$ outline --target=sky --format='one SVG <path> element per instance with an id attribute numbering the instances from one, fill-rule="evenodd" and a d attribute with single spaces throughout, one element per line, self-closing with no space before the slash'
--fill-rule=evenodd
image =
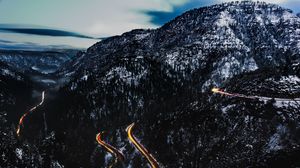
<path id="1" fill-rule="evenodd" d="M 38 47 L 43 46 L 70 46 L 74 47 L 85 48 L 104 38 L 115 35 L 119 35 L 127 31 L 138 28 L 156 28 L 184 12 L 190 9 L 229 1 L 231 0 L 0 0 L 0 45 L 20 45 L 24 43 L 27 45 L 34 44 Z M 275 3 L 291 9 L 296 13 L 300 12 L 300 0 L 265 0 L 265 2 Z"/>

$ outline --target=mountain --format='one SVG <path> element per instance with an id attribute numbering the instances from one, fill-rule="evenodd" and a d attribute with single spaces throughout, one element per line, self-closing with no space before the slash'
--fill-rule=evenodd
<path id="1" fill-rule="evenodd" d="M 121 58 L 140 59 L 153 59 L 158 60 L 167 67 L 175 71 L 186 78 L 192 78 L 193 74 L 201 73 L 201 71 L 209 71 L 200 77 L 204 78 L 199 84 L 204 89 L 209 88 L 209 85 L 219 86 L 224 80 L 238 74 L 255 70 L 259 68 L 280 66 L 288 63 L 298 58 L 299 50 L 299 30 L 300 22 L 298 17 L 292 14 L 290 10 L 285 9 L 275 5 L 245 1 L 246 2 L 234 2 L 197 9 L 187 12 L 158 29 L 154 30 L 136 30 L 99 42 L 90 48 L 84 53 L 85 57 L 77 61 L 72 66 L 76 65 L 76 69 L 82 67 L 81 71 L 89 70 L 95 73 L 105 71 L 105 67 L 111 68 L 112 64 L 116 64 Z"/>
<path id="2" fill-rule="evenodd" d="M 76 55 L 79 50 L 73 49 L 58 49 L 54 51 L 48 50 L 50 51 L 44 51 L 10 50 L 0 50 L 0 61 L 3 62 L 9 66 L 14 70 L 18 72 L 26 74 L 26 76 L 30 77 L 36 84 L 50 87 L 54 87 L 58 84 L 63 83 L 64 77 L 59 78 L 53 77 L 52 73 L 56 72 L 63 64 L 72 60 Z"/>
<path id="3" fill-rule="evenodd" d="M 55 111 L 53 121 L 61 121 L 53 127 L 65 149 L 60 151 L 67 157 L 62 163 L 68 167 L 84 166 L 95 167 L 107 163 L 105 151 L 99 149 L 94 142 L 94 135 L 103 129 L 109 132 L 109 143 L 123 149 L 127 157 L 125 165 L 135 167 L 146 167 L 145 159 L 138 155 L 128 141 L 124 130 L 132 121 L 139 125 L 137 133 L 141 141 L 165 167 L 246 167 L 269 167 L 270 165 L 299 166 L 296 157 L 299 153 L 299 122 L 297 118 L 299 111 L 299 105 L 292 103 L 283 104 L 279 102 L 220 97 L 209 93 L 212 86 L 221 87 L 237 93 L 270 97 L 299 97 L 299 72 L 294 72 L 293 67 L 299 70 L 300 19 L 289 10 L 276 5 L 259 2 L 244 1 L 227 3 L 191 10 L 174 19 L 160 28 L 153 30 L 135 30 L 102 41 L 94 45 L 76 59 L 59 70 L 59 74 L 69 74 L 73 79 L 60 92 L 60 103 L 53 105 L 62 109 L 53 108 L 48 111 Z"/>
<path id="4" fill-rule="evenodd" d="M 95 167 L 108 166 L 113 159 L 104 149 L 99 147 L 95 141 L 96 133 L 106 130 L 108 143 L 122 150 L 126 157 L 124 162 L 115 167 L 147 167 L 146 159 L 138 153 L 129 142 L 125 130 L 128 125 L 135 122 L 137 126 L 134 133 L 142 144 L 147 148 L 163 167 L 199 168 L 204 167 L 300 167 L 298 157 L 300 153 L 299 102 L 295 98 L 300 98 L 300 19 L 288 9 L 275 5 L 262 2 L 243 1 L 224 3 L 192 10 L 185 13 L 159 28 L 152 30 L 133 30 L 124 34 L 106 39 L 93 45 L 85 52 L 79 52 L 75 58 L 61 66 L 56 73 L 57 76 L 68 76 L 70 80 L 32 116 L 30 127 L 25 128 L 22 137 L 30 144 L 34 144 L 41 156 L 40 167 L 50 167 L 54 165 L 63 165 L 67 167 Z M 220 87 L 233 94 L 223 96 L 211 93 L 212 87 Z M 47 117 L 41 120 L 43 112 Z"/>
<path id="5" fill-rule="evenodd" d="M 0 50 L 0 61 L 7 63 L 9 65 L 17 70 L 21 72 L 30 71 L 36 71 L 40 73 L 45 74 L 54 73 L 61 65 L 63 63 L 70 60 L 79 51 L 77 50 L 73 50 L 69 49 L 71 50 L 51 51 L 42 51 L 10 50 Z"/>

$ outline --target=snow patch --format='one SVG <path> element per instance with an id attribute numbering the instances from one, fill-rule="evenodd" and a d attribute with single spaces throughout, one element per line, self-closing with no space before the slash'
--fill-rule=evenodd
<path id="1" fill-rule="evenodd" d="M 235 75 L 237 75 L 244 72 L 249 72 L 258 69 L 256 62 L 253 57 L 249 57 L 244 59 L 245 60 L 239 60 L 236 56 L 232 56 L 228 55 L 230 56 L 224 57 L 218 62 L 214 64 L 214 70 L 211 75 L 211 78 L 206 81 L 203 85 L 202 88 L 202 92 L 205 92 L 210 86 L 214 86 L 217 87 L 226 80 L 233 77 Z"/>
<path id="2" fill-rule="evenodd" d="M 149 33 L 146 33 L 142 34 L 137 34 L 135 37 L 136 40 L 141 40 L 149 36 L 151 34 Z"/>
<path id="3" fill-rule="evenodd" d="M 14 73 L 7 69 L 2 69 L 1 74 L 5 76 L 7 75 L 10 76 L 14 76 Z"/>
<path id="4" fill-rule="evenodd" d="M 15 153 L 18 158 L 22 160 L 23 156 L 23 150 L 19 148 L 16 148 Z"/>
<path id="5" fill-rule="evenodd" d="M 280 19 L 281 18 L 274 14 L 270 14 L 268 15 L 267 16 L 269 20 L 273 25 L 278 23 Z"/>
<path id="6" fill-rule="evenodd" d="M 88 75 L 85 75 L 81 77 L 81 80 L 87 81 L 88 77 Z"/>
<path id="7" fill-rule="evenodd" d="M 256 62 L 253 57 L 249 57 L 251 58 L 245 59 L 242 69 L 245 71 L 254 71 L 258 69 L 258 67 L 256 63 Z"/>
<path id="8" fill-rule="evenodd" d="M 282 16 L 285 22 L 286 21 L 293 21 L 294 19 L 298 19 L 298 17 L 291 13 L 287 11 L 285 11 Z"/>
<path id="9" fill-rule="evenodd" d="M 278 108 L 285 108 L 283 107 L 288 108 L 296 108 L 294 109 L 300 108 L 300 100 L 296 101 L 297 100 L 293 101 L 278 101 L 274 102 L 274 103 L 273 105 Z"/>
<path id="10" fill-rule="evenodd" d="M 222 12 L 221 12 L 219 17 L 217 21 L 216 20 L 216 25 L 220 27 L 227 27 L 231 24 L 234 23 L 234 18 L 233 20 L 228 11 L 224 11 Z"/>
<path id="11" fill-rule="evenodd" d="M 63 164 L 62 166 L 58 161 L 53 161 L 51 164 L 51 168 L 64 168 Z"/>
<path id="12" fill-rule="evenodd" d="M 234 107 L 235 107 L 235 104 L 231 104 L 233 105 L 227 105 L 226 107 L 222 107 L 221 111 L 222 111 L 223 114 L 227 114 L 228 110 L 229 110 Z"/>
<path id="13" fill-rule="evenodd" d="M 146 75 L 147 74 L 147 70 L 143 69 L 140 73 L 136 74 L 130 71 L 129 71 L 124 67 L 114 67 L 116 68 L 112 68 L 106 75 L 106 81 L 109 81 L 116 77 L 129 85 L 132 85 L 137 86 L 142 77 Z"/>
<path id="14" fill-rule="evenodd" d="M 300 83 L 300 78 L 298 76 L 292 75 L 288 75 L 290 76 L 282 76 L 280 79 L 281 82 L 289 82 L 291 84 L 296 84 Z"/>
<path id="15" fill-rule="evenodd" d="M 111 159 L 113 158 L 112 154 L 107 152 L 107 154 L 106 152 L 104 159 L 105 157 L 105 164 L 108 165 L 109 164 Z"/>
<path id="16" fill-rule="evenodd" d="M 234 57 L 227 58 L 225 57 L 224 59 L 220 61 L 221 66 L 218 68 L 216 68 L 221 70 L 217 73 L 219 73 L 220 77 L 222 77 L 226 79 L 233 76 L 236 73 L 234 72 L 237 66 L 238 67 L 240 66 L 240 62 Z"/>
<path id="17" fill-rule="evenodd" d="M 177 59 L 179 55 L 179 52 L 173 52 L 175 53 L 170 53 L 166 55 L 166 62 L 174 68 L 176 63 L 177 63 Z"/>
<path id="18" fill-rule="evenodd" d="M 268 146 L 267 152 L 268 151 L 277 151 L 283 148 L 282 147 L 280 144 L 281 142 L 280 139 L 281 141 L 281 137 L 284 133 L 285 135 L 286 130 L 286 127 L 282 125 L 278 125 L 280 126 L 277 126 L 276 131 L 276 133 L 271 136 L 269 140 L 267 147 Z"/>

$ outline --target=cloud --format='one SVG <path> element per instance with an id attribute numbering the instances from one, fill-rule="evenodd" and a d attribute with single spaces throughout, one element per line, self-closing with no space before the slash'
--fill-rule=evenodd
<path id="1" fill-rule="evenodd" d="M 160 26 L 186 11 L 191 9 L 223 2 L 232 1 L 230 0 L 120 0 L 89 0 L 85 1 L 79 0 L 45 0 L 41 1 L 31 0 L 22 1 L 4 0 L 0 6 L 0 23 L 18 24 L 21 26 L 4 26 L 0 24 L 0 35 L 3 40 L 4 36 L 13 41 L 30 41 L 43 44 L 49 43 L 53 44 L 57 41 L 63 44 L 88 47 L 96 41 L 94 37 L 105 37 L 122 34 L 133 29 L 142 28 L 156 28 Z M 264 0 L 268 2 L 276 3 L 299 12 L 300 0 Z M 33 26 L 24 26 L 24 24 L 43 25 L 43 27 Z M 14 37 L 15 33 L 18 36 Z"/>
<path id="2" fill-rule="evenodd" d="M 136 12 L 139 10 L 152 10 L 171 11 L 174 5 L 182 5 L 190 0 L 113 0 L 89 0 L 85 1 L 79 0 L 48 0 L 38 1 L 34 0 L 18 1 L 3 1 L 3 5 L 0 5 L 0 23 L 25 24 L 34 24 L 53 27 L 61 28 L 94 36 L 108 36 L 121 34 L 127 31 L 138 28 L 155 28 L 156 26 L 149 22 L 149 16 Z"/>
<path id="3" fill-rule="evenodd" d="M 4 33 L 16 33 L 34 35 L 45 36 L 64 37 L 73 37 L 80 38 L 95 39 L 99 39 L 101 38 L 96 38 L 85 35 L 80 34 L 75 32 L 60 30 L 56 29 L 44 28 L 29 28 L 25 26 L 23 28 L 22 25 L 14 25 L 4 24 L 0 24 L 0 31 Z"/>
<path id="4" fill-rule="evenodd" d="M 140 12 L 147 15 L 150 17 L 150 21 L 151 23 L 159 26 L 164 24 L 177 16 L 178 16 L 184 12 L 189 10 L 195 8 L 212 4 L 215 1 L 209 0 L 191 0 L 183 4 L 176 4 L 172 6 L 172 10 L 168 11 L 147 10 L 145 10 Z"/>
<path id="5" fill-rule="evenodd" d="M 173 5 L 169 11 L 155 10 L 145 10 L 140 12 L 150 17 L 150 23 L 160 26 L 171 20 L 184 12 L 194 8 L 200 8 L 198 7 L 206 6 L 219 3 L 235 1 L 233 0 L 190 0 L 182 4 L 173 4 Z M 300 5 L 300 1 L 298 0 L 263 0 L 264 2 L 282 5 L 282 6 L 296 10 L 296 12 L 299 12 L 299 8 L 298 11 L 297 9 Z"/>
<path id="6" fill-rule="evenodd" d="M 0 24 L 0 48 L 13 49 L 30 49 L 37 50 L 39 47 L 43 49 L 47 46 L 51 48 L 60 48 L 60 46 L 64 48 L 86 48 L 99 41 L 107 38 L 110 36 L 96 38 L 91 36 L 78 33 L 70 31 L 55 29 L 44 26 L 33 25 L 23 24 Z"/>

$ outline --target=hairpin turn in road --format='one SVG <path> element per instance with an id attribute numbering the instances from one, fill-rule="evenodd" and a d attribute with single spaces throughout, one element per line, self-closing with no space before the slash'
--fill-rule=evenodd
<path id="1" fill-rule="evenodd" d="M 126 128 L 126 129 L 128 136 L 129 139 L 133 144 L 141 153 L 143 155 L 147 158 L 148 161 L 152 168 L 159 168 L 159 165 L 155 158 L 151 155 L 145 147 L 139 143 L 133 134 L 133 129 L 135 125 L 135 123 L 133 123 Z"/>
<path id="2" fill-rule="evenodd" d="M 118 150 L 104 141 L 101 139 L 103 138 L 101 138 L 104 133 L 105 132 L 100 132 L 102 133 L 98 133 L 96 136 L 96 141 L 102 146 L 110 153 L 115 156 L 115 160 L 109 167 L 109 168 L 113 167 L 119 160 L 120 162 L 124 161 L 125 158 L 121 151 Z"/>

